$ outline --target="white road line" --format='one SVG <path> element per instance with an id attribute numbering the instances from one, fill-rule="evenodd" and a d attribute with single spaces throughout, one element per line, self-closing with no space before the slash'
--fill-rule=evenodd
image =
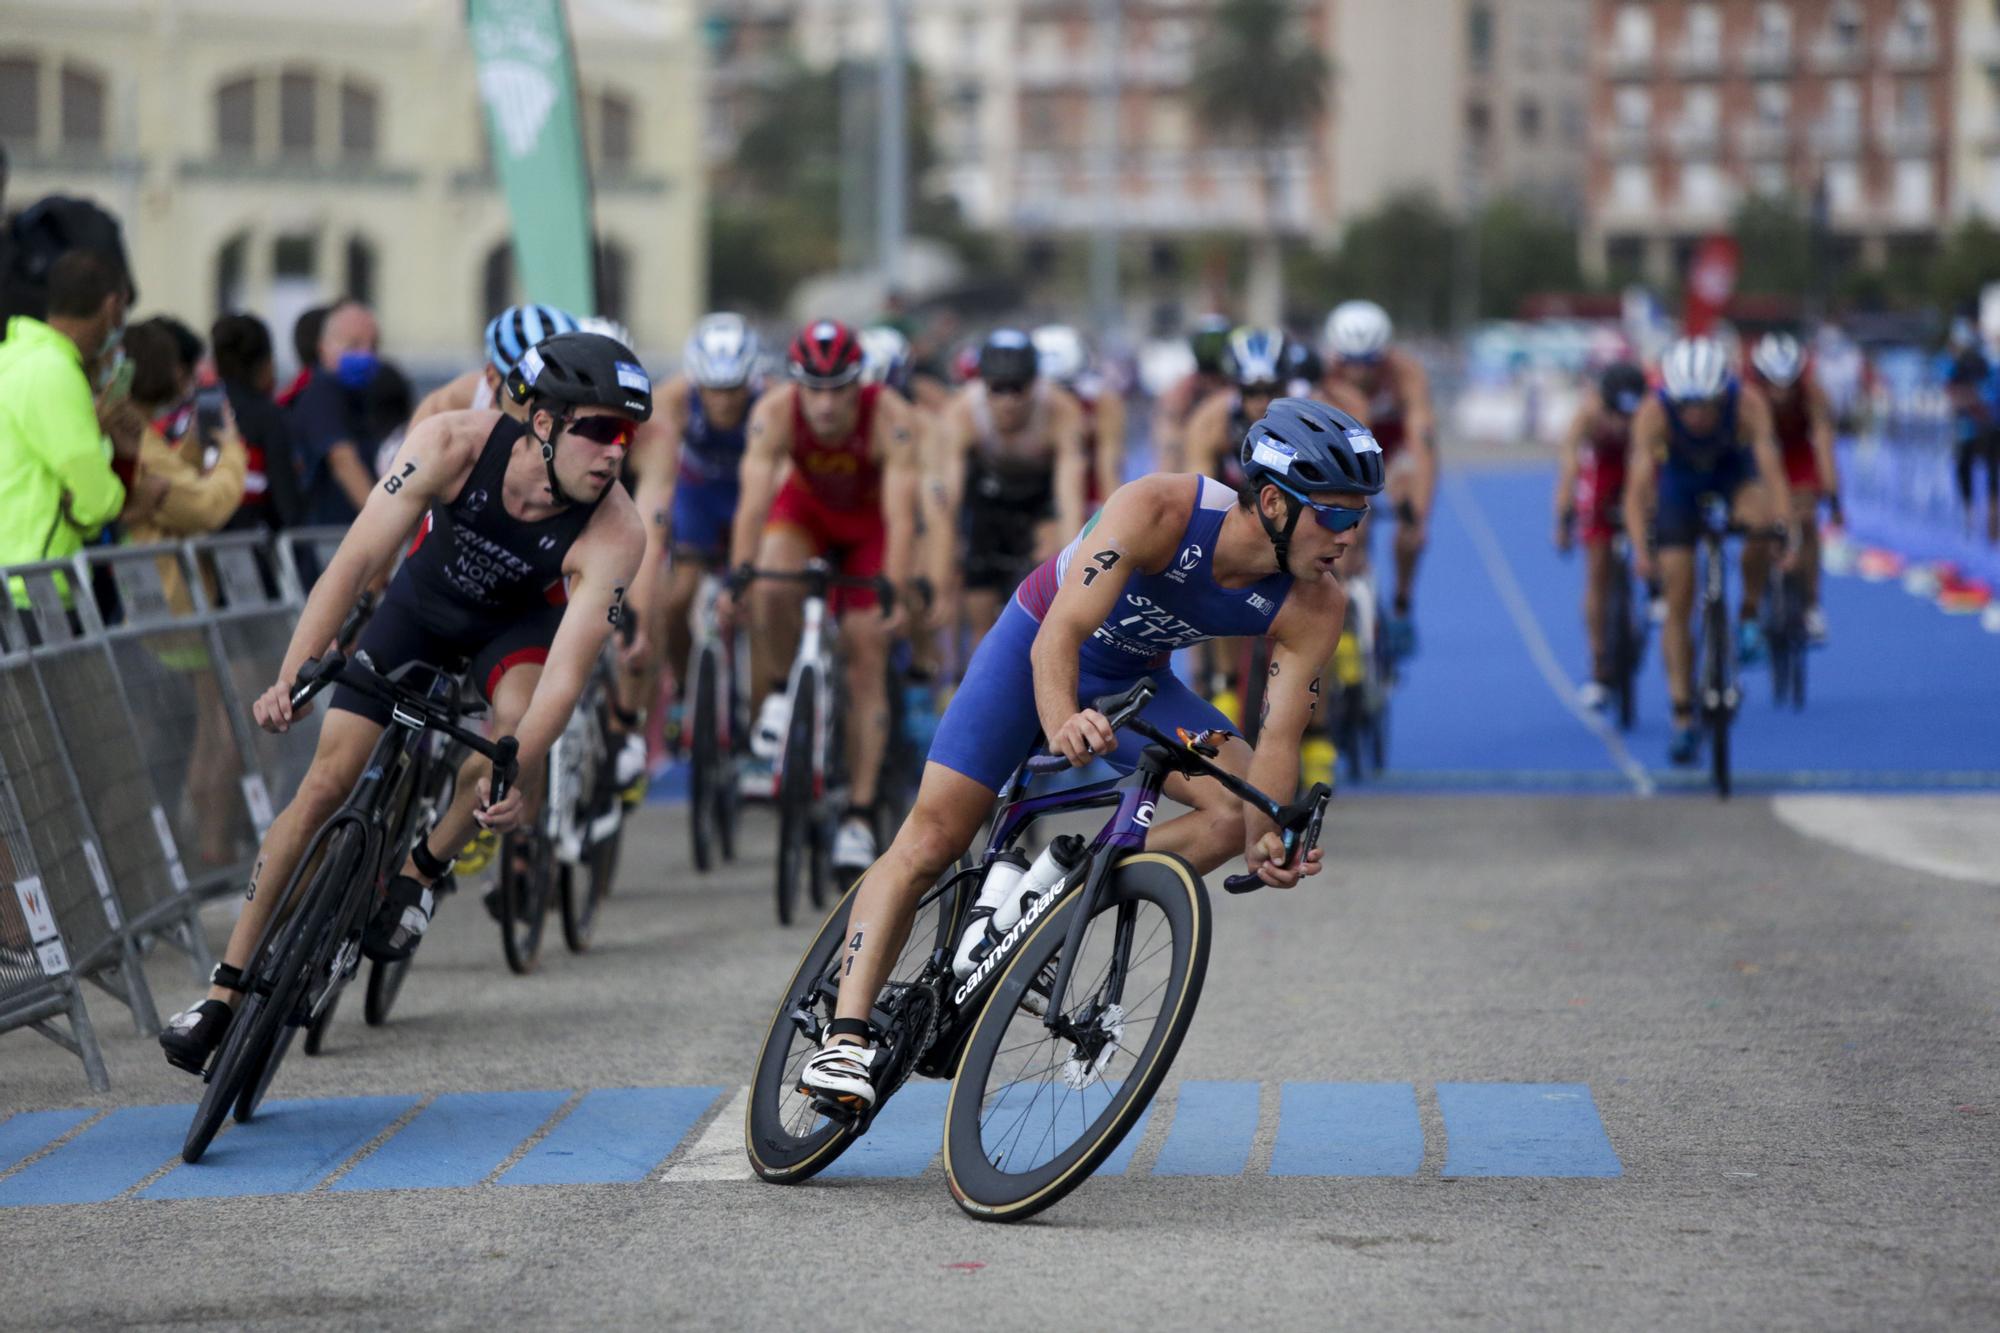
<path id="1" fill-rule="evenodd" d="M 1639 795 L 1652 796 L 1657 788 L 1643 766 L 1635 760 L 1614 728 L 1576 698 L 1575 688 L 1556 658 L 1504 554 L 1471 493 L 1457 476 L 1449 475 L 1444 482 L 1487 571 L 1539 671 L 1561 704 L 1603 744 L 1608 754 Z"/>
<path id="2" fill-rule="evenodd" d="M 743 1127 L 750 1089 L 746 1086 L 741 1088 L 715 1116 L 701 1136 L 672 1164 L 655 1179 L 664 1182 L 747 1180 L 754 1177 L 745 1149 Z"/>

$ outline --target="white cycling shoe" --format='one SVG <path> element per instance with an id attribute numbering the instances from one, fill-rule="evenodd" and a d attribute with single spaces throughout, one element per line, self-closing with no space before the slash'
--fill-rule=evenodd
<path id="1" fill-rule="evenodd" d="M 806 1061 L 799 1076 L 798 1091 L 816 1099 L 861 1109 L 871 1108 L 876 1098 L 872 1067 L 880 1049 L 848 1043 L 824 1045 Z"/>
<path id="2" fill-rule="evenodd" d="M 627 736 L 616 757 L 615 764 L 615 784 L 621 791 L 632 786 L 646 775 L 648 755 L 646 738 L 636 732 Z"/>
<path id="3" fill-rule="evenodd" d="M 1580 686 L 1577 691 L 1578 702 L 1584 707 L 1594 711 L 1601 711 L 1607 707 L 1610 698 L 1608 689 L 1604 684 L 1593 679 Z"/>
<path id="4" fill-rule="evenodd" d="M 753 754 L 768 763 L 775 764 L 781 756 L 789 726 L 789 698 L 784 692 L 770 694 L 764 699 L 750 737 L 750 747 Z"/>
<path id="5" fill-rule="evenodd" d="M 1815 606 L 1806 609 L 1803 615 L 1803 624 L 1809 642 L 1815 645 L 1822 645 L 1827 641 L 1828 631 L 1827 619 L 1824 611 L 1821 607 Z"/>
<path id="6" fill-rule="evenodd" d="M 851 817 L 842 820 L 836 832 L 830 854 L 830 863 L 835 869 L 858 872 L 864 871 L 875 862 L 878 853 L 874 832 L 868 821 L 858 817 Z"/>

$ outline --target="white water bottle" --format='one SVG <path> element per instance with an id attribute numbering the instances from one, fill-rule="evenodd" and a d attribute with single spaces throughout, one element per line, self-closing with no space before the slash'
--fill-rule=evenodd
<path id="1" fill-rule="evenodd" d="M 1021 878 L 1007 901 L 996 907 L 988 924 L 991 935 L 996 942 L 1018 923 L 1036 900 L 1056 888 L 1084 858 L 1087 848 L 1086 840 L 1077 835 L 1064 835 L 1054 839 Z"/>
<path id="2" fill-rule="evenodd" d="M 1029 869 L 1027 857 L 1018 851 L 1010 849 L 999 854 L 988 869 L 978 900 L 968 913 L 968 921 L 954 954 L 953 969 L 960 980 L 972 973 L 985 954 L 988 937 L 987 923 L 1001 903 L 1016 901 L 1014 891 Z"/>

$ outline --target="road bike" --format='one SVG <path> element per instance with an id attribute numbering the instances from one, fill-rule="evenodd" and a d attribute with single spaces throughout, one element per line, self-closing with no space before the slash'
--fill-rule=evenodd
<path id="1" fill-rule="evenodd" d="M 774 571 L 743 566 L 731 576 L 731 587 L 739 594 L 755 579 L 803 584 L 802 631 L 787 682 L 787 731 L 773 779 L 780 823 L 775 891 L 778 920 L 788 926 L 794 918 L 799 891 L 804 886 L 815 909 L 825 905 L 833 874 L 830 859 L 835 828 L 847 803 L 845 674 L 838 659 L 837 622 L 829 614 L 829 593 L 836 589 L 867 589 L 877 594 L 883 616 L 893 612 L 895 591 L 889 580 L 882 576 L 858 577 L 836 574 L 825 560 L 814 558 L 799 571 Z"/>
<path id="2" fill-rule="evenodd" d="M 1390 700 L 1397 678 L 1397 662 L 1383 628 L 1377 591 L 1370 573 L 1350 576 L 1345 583 L 1348 599 L 1348 623 L 1337 646 L 1332 675 L 1334 687 L 1327 728 L 1345 764 L 1349 781 L 1361 782 L 1370 771 L 1379 776 L 1386 766 Z"/>
<path id="3" fill-rule="evenodd" d="M 740 749 L 746 730 L 743 710 L 748 694 L 739 675 L 748 664 L 737 634 L 722 632 L 715 606 L 728 581 L 712 572 L 703 576 L 692 614 L 693 639 L 682 696 L 688 759 L 690 842 L 695 868 L 706 873 L 718 861 L 734 861 L 742 801 Z"/>
<path id="4" fill-rule="evenodd" d="M 1019 1221 L 1051 1205 L 1089 1177 L 1142 1117 L 1190 1025 L 1205 973 L 1212 928 L 1204 880 L 1182 858 L 1144 849 L 1165 782 L 1171 774 L 1212 778 L 1279 825 L 1289 865 L 1314 845 L 1332 790 L 1321 783 L 1284 806 L 1213 763 L 1217 751 L 1204 737 L 1170 738 L 1138 716 L 1155 691 L 1150 678 L 1093 704 L 1115 728 L 1133 730 L 1148 740 L 1133 775 L 1029 798 L 1029 780 L 1070 767 L 1062 756 L 1038 755 L 1019 768 L 1000 794 L 983 855 L 965 862 L 922 895 L 911 932 L 870 1015 L 881 1036 L 874 1107 L 860 1114 L 801 1094 L 797 1079 L 835 1013 L 853 889 L 827 917 L 782 997 L 758 1056 L 746 1116 L 746 1147 L 753 1170 L 769 1183 L 798 1184 L 824 1169 L 867 1130 L 911 1074 L 952 1080 L 944 1131 L 944 1165 L 952 1194 L 964 1211 L 983 1220 Z M 1020 917 L 963 976 L 953 965 L 963 937 L 983 919 L 969 915 L 987 873 L 1037 819 L 1116 807 L 1093 841 L 1056 839 L 1073 864 L 1048 891 L 1021 903 Z M 1230 893 L 1252 892 L 1263 880 L 1249 873 L 1224 880 Z"/>
<path id="5" fill-rule="evenodd" d="M 1775 539 L 1781 546 L 1786 535 L 1784 527 L 1749 528 L 1731 521 L 1727 502 L 1718 495 L 1703 496 L 1699 537 L 1700 560 L 1696 694 L 1696 711 L 1701 727 L 1708 732 L 1712 782 L 1720 799 L 1728 799 L 1733 789 L 1731 734 L 1734 717 L 1741 703 L 1733 622 L 1728 605 L 1725 538 Z"/>
<path id="6" fill-rule="evenodd" d="M 1643 660 L 1649 623 L 1643 604 L 1633 597 L 1633 574 L 1628 540 L 1622 532 L 1611 536 L 1611 575 L 1600 611 L 1599 642 L 1603 644 L 1604 662 L 1608 678 L 1604 683 L 1611 694 L 1619 729 L 1630 731 L 1636 716 L 1636 681 Z"/>
<path id="7" fill-rule="evenodd" d="M 1762 614 L 1762 620 L 1772 676 L 1774 702 L 1782 706 L 1788 704 L 1797 712 L 1805 706 L 1807 662 L 1811 644 L 1806 622 L 1807 600 L 1805 575 L 1802 569 L 1787 570 L 1774 565 L 1768 580 Z"/>
<path id="8" fill-rule="evenodd" d="M 336 681 L 391 706 L 391 716 L 347 802 L 312 836 L 243 972 L 243 994 L 225 1037 L 203 1074 L 205 1088 L 184 1141 L 181 1157 L 190 1165 L 199 1161 L 231 1109 L 240 1123 L 252 1119 L 297 1030 L 319 1020 L 360 965 L 362 933 L 389 879 L 400 867 L 407 847 L 396 831 L 406 825 L 424 765 L 423 752 L 427 736 L 438 732 L 493 761 L 492 800 L 500 800 L 517 777 L 517 743 L 512 736 L 489 741 L 461 725 L 455 675 L 415 662 L 384 678 L 360 653 L 351 658 L 336 650 L 303 665 L 295 678 L 290 700 L 294 712 Z M 419 672 L 429 678 L 422 690 L 405 683 Z"/>

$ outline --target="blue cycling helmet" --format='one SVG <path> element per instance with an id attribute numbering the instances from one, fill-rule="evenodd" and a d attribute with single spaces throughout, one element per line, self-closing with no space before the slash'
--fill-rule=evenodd
<path id="1" fill-rule="evenodd" d="M 484 334 L 485 351 L 488 363 L 504 375 L 512 369 L 528 349 L 553 336 L 579 331 L 579 322 L 572 314 L 547 305 L 523 304 L 506 308 L 487 325 Z"/>
<path id="2" fill-rule="evenodd" d="M 1382 451 L 1369 429 L 1346 412 L 1313 398 L 1284 397 L 1274 400 L 1261 418 L 1245 433 L 1239 452 L 1243 481 L 1241 494 L 1245 503 L 1256 512 L 1275 548 L 1281 570 L 1287 568 L 1289 541 L 1304 510 L 1298 497 L 1320 491 L 1371 496 L 1382 491 L 1385 476 Z M 1286 497 L 1288 516 L 1282 528 L 1265 515 L 1256 499 L 1265 484 L 1276 484 Z"/>

